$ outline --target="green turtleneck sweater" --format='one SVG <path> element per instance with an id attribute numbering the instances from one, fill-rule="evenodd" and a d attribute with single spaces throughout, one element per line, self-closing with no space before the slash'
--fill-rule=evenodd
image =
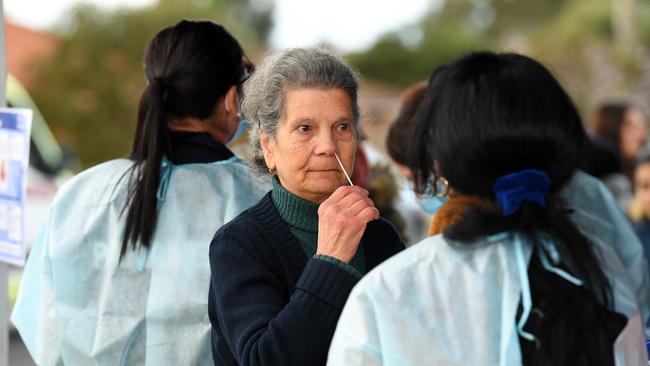
<path id="1" fill-rule="evenodd" d="M 303 199 L 286 190 L 280 183 L 277 177 L 273 177 L 273 188 L 271 196 L 274 205 L 282 218 L 288 225 L 291 232 L 296 238 L 308 257 L 314 257 L 334 264 L 350 272 L 359 278 L 366 272 L 365 258 L 363 248 L 363 243 L 361 243 L 355 255 L 349 264 L 325 255 L 317 254 L 318 228 L 318 212 L 319 204 Z"/>

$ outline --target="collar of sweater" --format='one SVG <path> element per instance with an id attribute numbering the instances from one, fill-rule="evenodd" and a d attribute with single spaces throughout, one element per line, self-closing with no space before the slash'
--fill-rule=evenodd
<path id="1" fill-rule="evenodd" d="M 303 231 L 315 233 L 318 231 L 318 212 L 319 204 L 301 198 L 285 189 L 281 184 L 275 175 L 272 180 L 273 188 L 271 194 L 272 201 L 282 219 L 290 226 Z"/>

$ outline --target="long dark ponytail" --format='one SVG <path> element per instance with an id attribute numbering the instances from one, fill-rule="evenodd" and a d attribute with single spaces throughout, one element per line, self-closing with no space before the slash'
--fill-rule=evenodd
<path id="1" fill-rule="evenodd" d="M 524 365 L 581 365 L 612 364 L 612 334 L 617 334 L 619 323 L 603 320 L 604 309 L 612 303 L 611 287 L 602 269 L 593 245 L 570 219 L 571 211 L 557 194 L 575 172 L 587 137 L 574 104 L 553 76 L 538 62 L 522 55 L 479 52 L 461 58 L 436 70 L 430 78 L 427 93 L 415 119 L 412 134 L 413 147 L 410 153 L 417 188 L 422 190 L 428 182 L 441 173 L 458 194 L 479 197 L 486 204 L 475 206 L 466 213 L 461 221 L 447 228 L 443 234 L 446 238 L 463 243 L 470 243 L 481 237 L 505 231 L 522 233 L 538 248 L 541 231 L 554 238 L 562 255 L 562 266 L 583 281 L 584 286 L 579 287 L 543 269 L 535 249 L 528 269 L 534 305 L 542 308 L 545 314 L 542 322 L 529 321 L 525 327 L 534 333 L 543 348 L 522 343 Z M 525 201 L 513 215 L 504 215 L 495 201 L 493 186 L 498 178 L 527 169 L 535 169 L 545 173 L 550 179 L 550 188 L 545 207 Z"/>
<path id="2" fill-rule="evenodd" d="M 145 74 L 149 83 L 142 95 L 139 106 L 137 127 L 129 157 L 134 163 L 128 173 L 128 193 L 125 206 L 126 218 L 120 257 L 124 256 L 131 242 L 133 250 L 139 246 L 150 248 L 156 227 L 158 205 L 157 194 L 161 171 L 161 161 L 163 156 L 173 157 L 168 122 L 171 118 L 193 117 L 202 120 L 212 115 L 219 100 L 231 86 L 238 85 L 244 74 L 243 52 L 239 44 L 221 25 L 208 21 L 192 21 L 184 20 L 159 32 L 150 43 L 145 54 Z"/>

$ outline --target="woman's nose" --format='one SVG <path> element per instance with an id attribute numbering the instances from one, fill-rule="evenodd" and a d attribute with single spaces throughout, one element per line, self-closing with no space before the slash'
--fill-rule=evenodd
<path id="1" fill-rule="evenodd" d="M 328 132 L 324 132 L 317 135 L 316 140 L 316 145 L 314 153 L 318 155 L 333 155 L 337 148 L 336 140 L 333 134 Z"/>

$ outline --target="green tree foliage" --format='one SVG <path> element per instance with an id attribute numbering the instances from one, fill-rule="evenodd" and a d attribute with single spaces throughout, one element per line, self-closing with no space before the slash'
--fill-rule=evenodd
<path id="1" fill-rule="evenodd" d="M 479 50 L 515 51 L 530 55 L 541 60 L 557 74 L 584 110 L 603 99 L 614 96 L 625 96 L 640 88 L 638 80 L 646 62 L 650 45 L 650 0 L 548 0 L 540 1 L 518 0 L 443 0 L 439 6 L 423 17 L 421 21 L 402 30 L 385 35 L 366 51 L 349 55 L 349 59 L 368 80 L 401 87 L 426 78 L 435 67 L 468 51 Z M 631 24 L 632 37 L 625 37 L 625 27 Z M 626 5 L 632 10 L 625 13 Z"/>
<path id="2" fill-rule="evenodd" d="M 146 84 L 143 71 L 143 57 L 146 44 L 160 29 L 173 24 L 184 18 L 193 19 L 210 19 L 222 24 L 231 31 L 249 53 L 265 42 L 271 26 L 271 4 L 262 0 L 247 2 L 231 0 L 197 0 L 187 1 L 162 0 L 152 7 L 134 10 L 122 10 L 110 12 L 86 5 L 74 9 L 57 31 L 60 35 L 61 43 L 54 57 L 39 70 L 38 82 L 30 90 L 41 110 L 53 127 L 56 135 L 66 141 L 74 141 L 84 167 L 90 166 L 106 160 L 126 155 L 130 149 L 136 118 L 136 113 L 140 95 Z"/>
<path id="3" fill-rule="evenodd" d="M 640 44 L 646 49 L 650 49 L 650 0 L 646 0 L 642 1 L 639 1 L 637 5 L 637 14 L 638 20 L 635 24 Z"/>
<path id="4" fill-rule="evenodd" d="M 429 31 L 424 29 L 423 36 L 410 29 L 403 33 L 393 33 L 384 37 L 367 52 L 358 54 L 352 54 L 347 57 L 351 63 L 357 67 L 366 78 L 393 85 L 404 86 L 418 80 L 426 79 L 433 67 L 439 65 L 452 59 L 458 55 L 474 49 L 480 48 L 486 41 L 479 35 L 455 25 L 450 25 Z M 409 45 L 408 36 L 424 38 L 415 46 Z"/>
<path id="5" fill-rule="evenodd" d="M 402 30 L 385 35 L 368 50 L 364 52 L 350 54 L 348 58 L 352 64 L 357 67 L 365 78 L 391 85 L 404 86 L 416 81 L 425 79 L 434 67 L 450 60 L 460 54 L 483 47 L 490 42 L 488 38 L 468 25 L 465 15 L 469 7 L 465 0 L 446 2 L 442 9 L 433 11 L 417 24 L 409 26 Z"/>

